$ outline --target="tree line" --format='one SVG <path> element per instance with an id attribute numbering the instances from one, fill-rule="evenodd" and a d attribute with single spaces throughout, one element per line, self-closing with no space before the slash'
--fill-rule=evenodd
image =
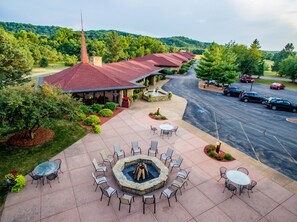
<path id="1" fill-rule="evenodd" d="M 268 57 L 274 60 L 274 64 L 271 69 L 278 72 L 280 76 L 285 76 L 290 78 L 294 83 L 297 77 L 297 59 L 296 52 L 294 52 L 294 47 L 292 43 L 288 43 L 283 50 L 274 54 L 271 52 L 267 53 L 260 50 L 261 47 L 259 42 L 256 38 L 249 47 L 233 42 L 232 41 L 225 45 L 219 45 L 213 42 L 208 49 L 206 49 L 200 62 L 196 70 L 196 74 L 197 78 L 201 78 L 203 80 L 213 80 L 223 84 L 230 84 L 236 81 L 239 75 L 245 75 L 249 76 L 253 75 L 262 76 L 266 67 L 265 66 L 264 59 L 268 59 Z"/>

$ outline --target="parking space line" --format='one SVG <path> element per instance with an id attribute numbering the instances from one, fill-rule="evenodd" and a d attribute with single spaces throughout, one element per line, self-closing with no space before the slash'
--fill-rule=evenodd
<path id="1" fill-rule="evenodd" d="M 250 145 L 258 161 L 261 162 L 260 159 L 259 159 L 257 154 L 252 144 L 251 143 L 251 142 L 248 137 L 243 127 L 241 122 L 239 122 L 240 125 L 242 130 L 243 130 L 244 135 L 245 133 L 246 138 Z"/>
<path id="2" fill-rule="evenodd" d="M 216 112 L 214 112 L 214 119 L 216 130 L 217 139 L 219 140 L 219 135 L 217 123 L 216 116 Z"/>
<path id="3" fill-rule="evenodd" d="M 293 162 L 297 163 L 295 159 L 294 158 L 282 144 L 278 139 L 276 136 L 273 136 L 281 146 L 291 158 L 293 161 Z"/>

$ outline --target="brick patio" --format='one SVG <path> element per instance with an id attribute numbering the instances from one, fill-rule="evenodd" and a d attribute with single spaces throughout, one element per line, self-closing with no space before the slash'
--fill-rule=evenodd
<path id="1" fill-rule="evenodd" d="M 160 136 L 151 134 L 149 128 L 151 124 L 158 126 L 163 122 L 150 119 L 144 111 L 130 109 L 123 112 L 103 125 L 101 135 L 89 134 L 52 159 L 58 158 L 62 159 L 62 166 L 63 174 L 59 174 L 60 182 L 52 181 L 52 188 L 48 185 L 35 187 L 35 181 L 32 186 L 27 175 L 28 183 L 20 193 L 10 193 L 7 198 L 1 220 L 2 222 L 21 221 L 69 221 L 73 222 L 80 221 L 127 221 L 131 222 L 160 221 L 180 222 L 209 221 L 282 221 L 297 222 L 297 196 L 279 184 L 274 182 L 259 170 L 256 164 L 249 165 L 244 161 L 245 155 L 234 155 L 237 160 L 227 163 L 215 161 L 207 157 L 203 151 L 203 147 L 208 144 L 204 138 L 200 137 L 180 126 L 176 136 L 160 138 Z M 147 206 L 145 215 L 143 215 L 141 197 L 136 197 L 131 209 L 131 213 L 128 213 L 128 206 L 123 204 L 120 212 L 118 209 L 119 199 L 112 196 L 110 207 L 106 205 L 108 200 L 105 196 L 101 203 L 100 198 L 101 193 L 99 189 L 95 193 L 91 174 L 94 170 L 91 160 L 95 158 L 101 162 L 99 151 L 104 150 L 108 153 L 113 154 L 113 144 L 119 143 L 129 156 L 131 140 L 138 140 L 144 154 L 146 153 L 152 139 L 159 141 L 159 154 L 165 152 L 169 146 L 174 149 L 174 158 L 181 154 L 185 159 L 181 167 L 193 167 L 188 184 L 182 195 L 178 192 L 177 196 L 178 202 L 171 198 L 171 207 L 169 207 L 166 198 L 158 199 L 163 188 L 155 192 L 157 199 L 157 207 L 156 214 L 153 213 L 153 206 Z M 236 195 L 230 200 L 231 193 L 227 190 L 223 193 L 224 183 L 223 179 L 217 182 L 221 165 L 233 170 L 241 166 L 248 168 L 250 178 L 256 180 L 258 184 L 249 198 L 246 191 L 240 196 Z M 122 194 L 114 180 L 110 167 L 108 166 L 107 180 L 112 187 L 117 188 L 120 195 Z M 173 181 L 178 170 L 174 169 L 170 175 L 167 184 Z"/>

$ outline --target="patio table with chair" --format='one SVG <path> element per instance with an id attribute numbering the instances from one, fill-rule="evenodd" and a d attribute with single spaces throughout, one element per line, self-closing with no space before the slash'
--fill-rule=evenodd
<path id="1" fill-rule="evenodd" d="M 239 186 L 239 196 L 242 193 L 243 187 L 250 184 L 251 182 L 251 181 L 248 175 L 240 171 L 236 170 L 228 170 L 226 173 L 226 178 L 227 176 L 228 180 Z"/>
<path id="2" fill-rule="evenodd" d="M 161 130 L 160 135 L 161 136 L 167 135 L 168 137 L 172 135 L 172 131 L 174 128 L 171 124 L 167 123 L 164 123 L 160 125 L 159 124 L 160 132 Z"/>
<path id="3" fill-rule="evenodd" d="M 44 178 L 49 176 L 55 173 L 57 173 L 60 167 L 58 163 L 55 161 L 48 161 L 41 163 L 34 168 L 34 175 L 36 175 L 42 177 L 42 181 L 44 185 Z"/>

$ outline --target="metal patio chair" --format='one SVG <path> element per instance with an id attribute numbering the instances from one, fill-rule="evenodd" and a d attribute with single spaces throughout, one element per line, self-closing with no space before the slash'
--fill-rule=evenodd
<path id="1" fill-rule="evenodd" d="M 221 178 L 224 178 L 225 180 L 229 180 L 228 179 L 226 175 L 227 168 L 225 167 L 220 167 L 220 178 L 216 181 L 219 182 Z"/>
<path id="2" fill-rule="evenodd" d="M 172 173 L 173 168 L 180 168 L 183 161 L 183 157 L 181 155 L 177 158 L 179 159 L 173 160 L 171 161 L 169 165 L 169 167 L 171 167 L 170 173 L 171 171 Z"/>
<path id="3" fill-rule="evenodd" d="M 257 184 L 257 182 L 253 180 L 252 180 L 250 184 L 243 186 L 243 189 L 247 189 L 248 191 L 248 195 L 250 199 L 249 191 L 251 191 L 253 194 L 253 189 Z"/>
<path id="4" fill-rule="evenodd" d="M 141 149 L 138 144 L 138 141 L 132 141 L 131 144 L 132 148 L 131 149 L 131 153 L 134 155 L 138 153 L 141 154 Z"/>
<path id="5" fill-rule="evenodd" d="M 107 155 L 105 151 L 106 150 L 102 150 L 101 152 L 100 150 L 101 159 L 102 157 L 103 162 L 107 162 L 111 165 L 109 166 L 112 167 L 112 163 L 114 160 L 113 156 L 111 155 Z"/>
<path id="6" fill-rule="evenodd" d="M 106 170 L 107 172 L 107 167 L 103 164 L 99 165 L 96 159 L 94 158 L 92 162 L 93 165 L 96 172 L 103 173 L 105 175 Z"/>
<path id="7" fill-rule="evenodd" d="M 249 175 L 249 171 L 245 168 L 243 167 L 239 167 L 237 170 L 242 172 L 246 174 L 247 175 Z"/>
<path id="8" fill-rule="evenodd" d="M 165 166 L 167 161 L 167 160 L 171 160 L 172 158 L 173 153 L 173 149 L 169 148 L 168 148 L 166 152 L 167 153 L 162 153 L 160 156 L 160 160 L 165 161 Z"/>
<path id="9" fill-rule="evenodd" d="M 158 141 L 152 140 L 151 143 L 150 148 L 148 150 L 148 157 L 151 153 L 152 154 L 156 157 L 156 156 L 158 152 Z"/>
<path id="10" fill-rule="evenodd" d="M 225 184 L 223 192 L 223 194 L 226 188 L 233 194 L 229 197 L 232 199 L 233 195 L 236 195 L 237 191 L 237 189 L 233 184 L 229 183 L 227 182 L 229 181 L 225 181 Z"/>
<path id="11" fill-rule="evenodd" d="M 120 144 L 115 144 L 113 145 L 114 149 L 114 156 L 117 156 L 118 161 L 120 157 L 124 157 L 125 159 L 125 154 L 124 150 L 121 149 Z"/>
<path id="12" fill-rule="evenodd" d="M 108 202 L 108 206 L 109 206 L 111 198 L 114 194 L 116 194 L 118 198 L 118 195 L 117 190 L 113 188 L 107 184 L 100 184 L 99 186 L 102 193 L 101 196 L 100 201 L 102 201 L 103 195 L 109 198 Z"/>
<path id="13" fill-rule="evenodd" d="M 169 187 L 162 191 L 159 198 L 161 198 L 162 194 L 163 195 L 166 197 L 167 197 L 168 202 L 170 208 L 171 205 L 170 204 L 170 198 L 175 197 L 176 202 L 177 202 L 177 198 L 176 194 L 178 189 L 179 188 L 173 185 L 170 185 Z"/>
<path id="14" fill-rule="evenodd" d="M 145 214 L 145 204 L 154 204 L 154 213 L 156 213 L 156 201 L 154 193 L 153 195 L 145 195 L 142 197 L 143 207 L 143 214 Z"/>
<path id="15" fill-rule="evenodd" d="M 119 198 L 119 211 L 121 207 L 121 204 L 124 204 L 129 205 L 129 214 L 131 210 L 132 199 L 134 203 L 134 196 L 128 195 L 129 194 L 124 194 L 120 197 Z"/>
<path id="16" fill-rule="evenodd" d="M 97 184 L 95 189 L 95 193 L 99 185 L 104 184 L 102 183 L 107 183 L 107 181 L 106 177 L 96 176 L 98 177 L 95 176 L 93 172 L 92 171 L 92 176 L 94 180 L 93 186 L 95 183 Z"/>

